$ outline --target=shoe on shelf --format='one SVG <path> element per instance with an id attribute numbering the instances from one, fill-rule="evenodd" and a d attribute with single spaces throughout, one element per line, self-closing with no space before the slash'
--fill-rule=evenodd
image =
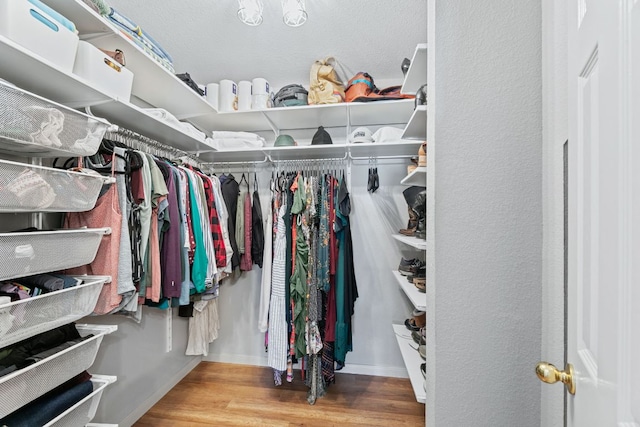
<path id="1" fill-rule="evenodd" d="M 426 361 L 426 343 L 424 344 L 420 344 L 419 347 L 419 353 L 422 359 Z"/>
<path id="2" fill-rule="evenodd" d="M 409 259 L 402 258 L 398 267 L 398 271 L 404 276 L 408 276 L 416 273 L 420 267 L 422 263 L 419 259 L 415 258 Z"/>
<path id="3" fill-rule="evenodd" d="M 404 324 L 408 330 L 413 331 L 419 331 L 426 326 L 426 312 L 418 311 L 418 315 L 414 315 L 410 318 L 405 320 Z M 414 309 L 414 314 L 416 311 Z"/>
<path id="4" fill-rule="evenodd" d="M 426 329 L 422 328 L 418 331 L 412 331 L 411 334 L 412 338 L 415 343 L 419 345 L 426 344 L 425 330 Z"/>
<path id="5" fill-rule="evenodd" d="M 418 161 L 418 166 L 422 167 L 426 167 L 427 154 L 426 153 L 426 142 L 422 144 L 421 145 L 418 151 L 419 160 Z"/>
<path id="6" fill-rule="evenodd" d="M 426 293 L 426 278 L 414 278 L 413 283 L 418 290 L 418 291 L 422 293 Z"/>
<path id="7" fill-rule="evenodd" d="M 422 374 L 424 379 L 426 379 L 426 361 L 425 363 L 421 363 L 420 368 Z"/>

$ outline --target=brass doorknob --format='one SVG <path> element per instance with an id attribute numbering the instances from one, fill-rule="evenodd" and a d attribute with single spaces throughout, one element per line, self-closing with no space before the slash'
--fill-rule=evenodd
<path id="1" fill-rule="evenodd" d="M 559 381 L 566 385 L 568 391 L 571 395 L 575 395 L 575 391 L 576 387 L 574 377 L 574 372 L 573 365 L 567 363 L 565 370 L 563 371 L 558 370 L 554 365 L 547 362 L 539 362 L 536 367 L 536 373 L 539 379 L 545 383 L 552 384 Z"/>

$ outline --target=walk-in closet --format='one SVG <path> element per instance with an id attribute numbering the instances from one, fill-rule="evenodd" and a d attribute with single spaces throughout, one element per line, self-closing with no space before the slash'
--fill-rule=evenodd
<path id="1" fill-rule="evenodd" d="M 472 192 L 496 205 L 509 202 L 511 194 L 498 188 L 506 182 L 489 154 L 472 159 L 455 143 L 443 149 L 441 163 L 438 125 L 449 142 L 459 108 L 478 108 L 478 99 L 462 100 L 473 76 L 471 48 L 488 68 L 507 60 L 481 43 L 470 47 L 473 30 L 481 37 L 481 17 L 493 12 L 468 13 L 456 28 L 455 9 L 430 0 L 396 2 L 288 0 L 163 1 L 87 0 L 3 0 L 0 9 L 0 426 L 318 425 L 435 425 L 446 425 L 455 385 L 464 391 L 474 357 L 492 357 L 462 331 L 474 327 L 477 304 L 496 297 L 493 290 L 478 298 L 476 288 L 466 296 L 452 273 L 475 268 L 465 247 L 480 238 L 468 233 L 469 241 L 451 239 L 452 221 L 470 217 L 449 200 Z M 518 242 L 503 251 L 490 234 L 485 250 L 501 257 L 517 256 Z M 492 221 L 478 211 L 478 233 L 490 233 Z M 511 160 L 528 168 L 527 153 L 512 149 Z M 455 92 L 459 103 L 440 108 L 439 100 Z M 518 326 L 529 318 L 510 319 L 496 311 L 497 319 Z M 457 359 L 463 366 L 460 373 L 444 371 Z M 523 43 L 521 56 L 527 59 L 536 46 Z M 499 183 L 494 190 L 475 186 L 482 181 Z M 496 15 L 509 16 L 508 8 L 496 7 Z M 537 85 L 522 82 L 521 93 Z M 536 30 L 523 28 L 527 41 Z M 491 279 L 478 276 L 478 287 Z M 472 130 L 466 143 L 476 144 Z"/>

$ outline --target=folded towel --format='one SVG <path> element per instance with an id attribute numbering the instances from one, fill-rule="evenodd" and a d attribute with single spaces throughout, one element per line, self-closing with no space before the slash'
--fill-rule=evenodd
<path id="1" fill-rule="evenodd" d="M 206 137 L 205 133 L 204 133 L 200 131 L 191 124 L 190 123 L 180 122 L 181 127 L 184 132 L 199 140 L 203 142 L 205 141 Z"/>
<path id="2" fill-rule="evenodd" d="M 212 139 L 241 139 L 249 141 L 252 140 L 259 140 L 263 141 L 265 139 L 256 134 L 247 132 L 220 131 L 212 131 Z"/>
<path id="3" fill-rule="evenodd" d="M 161 108 L 147 108 L 143 110 L 150 115 L 160 120 L 171 124 L 178 128 L 181 128 L 182 124 L 176 117 L 166 110 Z"/>
<path id="4" fill-rule="evenodd" d="M 166 59 L 172 63 L 173 61 L 172 57 L 147 33 L 138 25 L 130 19 L 123 15 L 113 8 L 110 9 L 109 16 L 110 20 L 137 37 L 150 47 L 157 55 Z"/>
<path id="5" fill-rule="evenodd" d="M 215 138 L 209 140 L 212 146 L 216 149 L 220 151 L 246 150 L 249 149 L 257 149 L 261 148 L 265 146 L 265 139 L 257 140 L 250 140 L 235 138 Z"/>

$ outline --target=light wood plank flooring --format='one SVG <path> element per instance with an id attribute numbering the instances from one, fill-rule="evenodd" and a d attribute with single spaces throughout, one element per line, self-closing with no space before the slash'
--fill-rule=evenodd
<path id="1" fill-rule="evenodd" d="M 283 382 L 283 386 L 274 387 L 272 370 L 268 368 L 231 364 L 202 362 L 140 419 L 133 427 L 281 426 L 424 426 L 424 405 L 416 402 L 409 380 L 405 379 L 344 374 L 336 374 L 336 382 L 328 388 L 326 396 L 318 399 L 315 405 L 309 405 L 306 399 L 307 389 L 299 378 L 299 370 L 293 383 Z"/>

